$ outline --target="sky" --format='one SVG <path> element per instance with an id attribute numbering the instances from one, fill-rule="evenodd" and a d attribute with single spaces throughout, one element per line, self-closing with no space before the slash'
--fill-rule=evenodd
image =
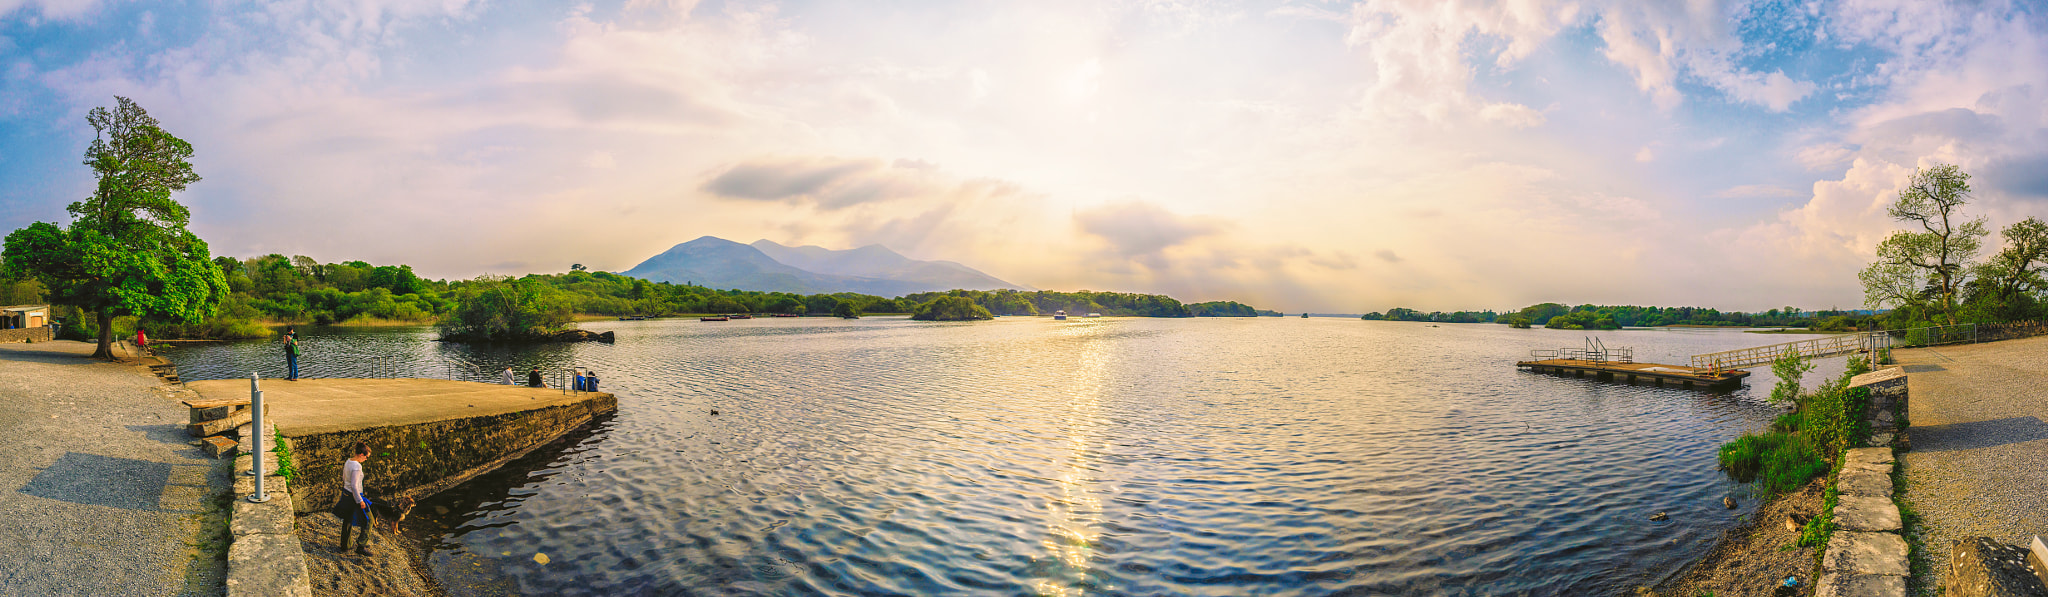
<path id="1" fill-rule="evenodd" d="M 86 111 L 129 96 L 194 147 L 200 181 L 178 195 L 216 256 L 305 255 L 326 262 L 406 263 L 428 278 L 563 272 L 573 263 L 618 272 L 700 235 L 842 249 L 878 243 L 914 258 L 951 260 L 1035 288 L 1166 293 L 1185 301 L 1236 300 L 1270 310 L 1330 312 L 1511 309 L 1539 302 L 1701 306 L 1732 310 L 1861 308 L 1857 274 L 1896 223 L 1884 211 L 1916 168 L 1951 162 L 1973 175 L 1969 214 L 1986 216 L 1994 230 L 2048 210 L 2048 7 L 2034 2 L 1890 0 L 1811 2 L 1533 0 L 862 2 L 641 1 L 576 3 L 458 0 L 239 1 L 0 0 L 0 231 L 69 218 L 64 207 L 91 194 Z"/>

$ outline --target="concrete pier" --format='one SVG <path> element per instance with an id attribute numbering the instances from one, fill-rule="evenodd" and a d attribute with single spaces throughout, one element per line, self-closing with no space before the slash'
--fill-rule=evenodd
<path id="1" fill-rule="evenodd" d="M 332 506 L 339 497 L 340 468 L 353 441 L 367 442 L 372 449 L 364 486 L 374 499 L 386 499 L 405 494 L 420 499 L 493 469 L 617 408 L 614 395 L 595 392 L 567 393 L 554 389 L 431 379 L 303 379 L 299 381 L 264 380 L 266 417 L 290 447 L 295 474 L 289 490 L 299 513 L 318 511 Z M 209 399 L 247 398 L 250 389 L 247 379 L 189 382 L 188 386 Z"/>
<path id="2" fill-rule="evenodd" d="M 1591 376 L 1604 381 L 1618 381 L 1630 383 L 1648 383 L 1693 388 L 1722 388 L 1738 386 L 1751 373 L 1744 370 L 1716 370 L 1677 365 L 1572 359 L 1544 359 L 1518 362 L 1516 366 L 1536 372 L 1583 377 Z"/>

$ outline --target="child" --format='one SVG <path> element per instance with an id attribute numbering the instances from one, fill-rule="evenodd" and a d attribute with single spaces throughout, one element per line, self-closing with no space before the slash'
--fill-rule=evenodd
<path id="1" fill-rule="evenodd" d="M 335 514 L 342 520 L 341 551 L 346 552 L 349 548 L 351 531 L 357 526 L 362 526 L 361 538 L 355 549 L 354 554 L 368 556 L 367 545 L 371 537 L 370 502 L 367 498 L 363 488 L 364 471 L 363 464 L 369 457 L 370 449 L 365 442 L 357 441 L 352 446 L 352 456 L 343 463 L 342 484 L 342 494 L 335 508 Z"/>

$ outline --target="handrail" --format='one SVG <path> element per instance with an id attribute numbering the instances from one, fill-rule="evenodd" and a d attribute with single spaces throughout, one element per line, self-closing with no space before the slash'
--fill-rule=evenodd
<path id="1" fill-rule="evenodd" d="M 1691 357 L 1692 367 L 1718 370 L 1745 368 L 1770 363 L 1788 354 L 1797 354 L 1808 359 L 1888 349 L 1892 346 L 1889 332 L 1868 332 L 1864 333 L 1848 334 L 1696 355 Z"/>

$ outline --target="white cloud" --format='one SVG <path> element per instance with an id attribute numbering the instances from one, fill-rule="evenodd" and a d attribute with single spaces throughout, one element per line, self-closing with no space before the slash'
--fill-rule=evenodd
<path id="1" fill-rule="evenodd" d="M 1655 160 L 1655 154 L 1650 146 L 1642 146 L 1636 153 L 1634 157 L 1635 161 L 1639 163 L 1647 163 Z"/>

